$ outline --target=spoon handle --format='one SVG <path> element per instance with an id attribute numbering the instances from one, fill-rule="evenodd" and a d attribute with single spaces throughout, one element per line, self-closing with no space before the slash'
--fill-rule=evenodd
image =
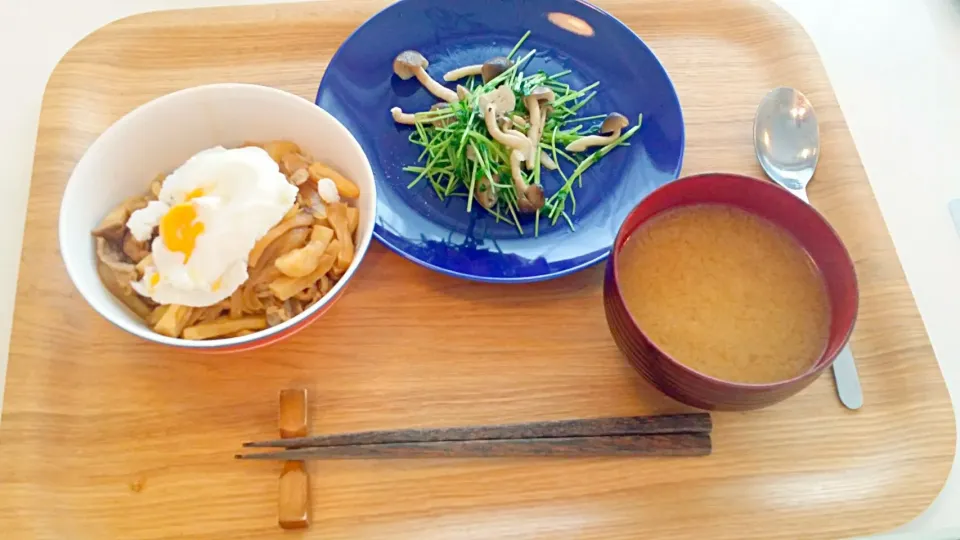
<path id="1" fill-rule="evenodd" d="M 838 354 L 833 365 L 833 372 L 839 398 L 843 405 L 851 410 L 859 410 L 863 405 L 863 395 L 855 360 L 848 344 Z M 781 186 L 806 203 L 810 204 L 805 188 L 793 189 L 781 183 Z"/>
<path id="2" fill-rule="evenodd" d="M 856 410 L 861 408 L 863 404 L 863 397 L 862 390 L 854 358 L 848 344 L 839 353 L 833 365 L 833 372 L 837 388 L 838 394 L 843 405 L 852 410 Z"/>
<path id="3" fill-rule="evenodd" d="M 798 189 L 793 189 L 789 187 L 783 186 L 794 195 L 809 205 L 810 203 L 808 195 L 805 186 Z"/>
<path id="4" fill-rule="evenodd" d="M 847 344 L 838 354 L 833 365 L 833 371 L 838 395 L 842 404 L 850 410 L 859 410 L 863 405 L 863 398 L 862 389 L 855 361 L 849 346 Z M 793 194 L 805 202 L 809 204 L 809 199 L 805 189 L 789 189 Z"/>

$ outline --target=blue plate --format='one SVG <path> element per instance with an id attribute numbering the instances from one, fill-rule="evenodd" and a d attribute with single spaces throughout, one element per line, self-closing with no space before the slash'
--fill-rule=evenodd
<path id="1" fill-rule="evenodd" d="M 533 282 L 567 275 L 606 259 L 622 221 L 640 200 L 657 188 L 678 178 L 684 149 L 684 126 L 678 96 L 663 66 L 636 34 L 609 14 L 579 0 L 404 0 L 383 10 L 354 32 L 334 56 L 319 87 L 316 103 L 339 119 L 358 139 L 371 162 L 378 185 L 376 237 L 395 252 L 423 266 L 450 275 L 485 282 Z M 429 73 L 438 81 L 450 69 L 506 55 L 528 29 L 533 32 L 516 57 L 535 49 L 539 52 L 524 71 L 529 74 L 541 69 L 550 74 L 569 69 L 574 72 L 561 80 L 578 89 L 600 80 L 597 97 L 580 112 L 585 116 L 617 111 L 631 119 L 631 126 L 642 112 L 644 124 L 628 146 L 615 149 L 584 175 L 582 188 L 576 189 L 577 211 L 572 217 L 573 232 L 562 219 L 554 227 L 542 219 L 535 238 L 532 217 L 521 218 L 524 234 L 477 208 L 467 214 L 465 198 L 449 198 L 441 203 L 427 181 L 407 190 L 414 176 L 401 168 L 415 164 L 421 149 L 408 142 L 411 127 L 395 125 L 388 110 L 396 105 L 408 112 L 424 111 L 438 101 L 414 79 L 405 82 L 392 75 L 392 61 L 401 50 L 416 49 L 430 60 Z M 557 174 L 544 170 L 542 181 L 547 197 L 555 192 L 562 181 Z"/>

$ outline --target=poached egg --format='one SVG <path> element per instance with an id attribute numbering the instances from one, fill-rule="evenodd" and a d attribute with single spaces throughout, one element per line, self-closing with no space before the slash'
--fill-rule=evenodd
<path id="1" fill-rule="evenodd" d="M 160 304 L 177 304 L 194 307 L 211 306 L 231 296 L 248 278 L 247 266 L 250 252 L 258 240 L 283 219 L 296 202 L 298 188 L 289 183 L 277 164 L 266 151 L 257 147 L 228 149 L 215 147 L 196 154 L 166 178 L 157 200 L 130 215 L 127 226 L 134 238 L 142 242 L 151 238 L 156 227 L 160 232 L 150 245 L 154 264 L 145 266 L 143 278 L 131 285 L 138 293 Z"/>

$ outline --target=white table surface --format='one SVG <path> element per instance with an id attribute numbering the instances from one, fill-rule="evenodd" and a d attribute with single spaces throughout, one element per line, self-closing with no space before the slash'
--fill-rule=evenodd
<path id="1" fill-rule="evenodd" d="M 960 240 L 947 210 L 949 201 L 960 198 L 960 171 L 951 157 L 960 152 L 960 0 L 775 0 L 793 14 L 810 34 L 819 51 L 849 125 L 956 405 L 960 400 Z M 4 378 L 24 221 L 40 105 L 47 78 L 62 55 L 82 37 L 113 20 L 139 12 L 217 5 L 266 3 L 277 0 L 0 0 L 0 177 L 0 383 Z M 955 540 L 960 537 L 960 455 L 948 482 L 935 504 L 915 520 L 881 539 Z"/>

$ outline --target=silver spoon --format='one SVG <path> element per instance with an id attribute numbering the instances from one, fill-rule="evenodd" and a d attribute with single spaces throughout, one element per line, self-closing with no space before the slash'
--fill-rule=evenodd
<path id="1" fill-rule="evenodd" d="M 759 105 L 754 126 L 754 141 L 757 157 L 763 169 L 769 177 L 805 202 L 809 203 L 806 188 L 814 174 L 820 156 L 820 140 L 818 122 L 814 108 L 802 93 L 792 88 L 781 87 L 769 92 Z M 833 365 L 833 371 L 840 400 L 849 409 L 860 409 L 863 404 L 862 390 L 853 355 L 848 344 L 839 353 Z"/>

